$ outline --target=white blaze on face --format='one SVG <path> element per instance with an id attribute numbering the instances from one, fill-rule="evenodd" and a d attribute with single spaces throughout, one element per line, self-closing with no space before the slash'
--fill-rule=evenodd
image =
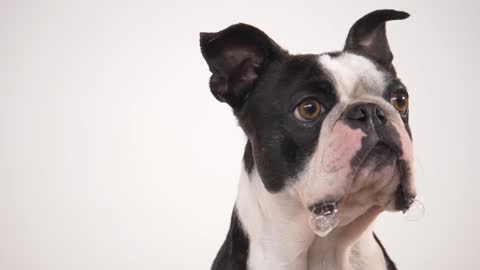
<path id="1" fill-rule="evenodd" d="M 338 93 L 341 103 L 349 103 L 355 99 L 366 95 L 377 96 L 381 96 L 386 86 L 386 82 L 387 78 L 385 73 L 381 72 L 371 61 L 364 57 L 349 53 L 342 53 L 341 55 L 333 57 L 327 54 L 319 56 L 319 61 L 321 65 L 331 77 L 334 81 L 337 93 Z"/>

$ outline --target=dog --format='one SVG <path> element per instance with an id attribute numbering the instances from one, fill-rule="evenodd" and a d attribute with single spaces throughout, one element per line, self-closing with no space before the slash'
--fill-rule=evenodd
<path id="1" fill-rule="evenodd" d="M 406 211 L 416 196 L 413 171 L 412 137 L 409 125 L 409 98 L 406 86 L 400 80 L 392 63 L 393 57 L 386 35 L 386 21 L 409 18 L 409 13 L 393 10 L 376 10 L 357 20 L 349 31 L 343 50 L 319 54 L 290 54 L 259 29 L 241 22 L 216 33 L 200 33 L 201 52 L 211 72 L 209 86 L 214 97 L 230 106 L 247 138 L 237 198 L 233 210 L 229 232 L 212 265 L 212 270 L 353 269 L 397 269 L 373 231 L 372 224 L 381 211 Z M 335 221 L 326 232 L 316 233 L 315 223 L 317 211 L 326 207 L 330 210 L 322 218 L 335 212 Z"/>

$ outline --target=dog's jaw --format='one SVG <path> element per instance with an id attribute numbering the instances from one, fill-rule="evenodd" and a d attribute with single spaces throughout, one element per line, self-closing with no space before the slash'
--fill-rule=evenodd
<path id="1" fill-rule="evenodd" d="M 250 174 L 242 170 L 236 204 L 237 212 L 243 229 L 249 240 L 249 255 L 247 263 L 248 269 L 282 269 L 286 270 L 331 269 L 386 269 L 385 259 L 380 248 L 374 239 L 371 224 L 382 209 L 373 208 L 347 226 L 335 229 L 326 238 L 321 238 L 315 235 L 308 226 L 309 211 L 288 191 L 276 193 L 271 193 L 266 190 L 254 169 Z"/>

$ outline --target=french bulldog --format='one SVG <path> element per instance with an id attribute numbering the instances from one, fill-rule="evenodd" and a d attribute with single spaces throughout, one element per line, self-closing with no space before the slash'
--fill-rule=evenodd
<path id="1" fill-rule="evenodd" d="M 386 35 L 386 21 L 409 18 L 409 13 L 393 10 L 377 10 L 366 15 L 355 22 L 349 31 L 343 50 L 318 54 L 290 54 L 260 30 L 247 24 L 236 24 L 216 33 L 200 33 L 201 52 L 211 72 L 209 86 L 214 97 L 230 106 L 247 139 L 237 196 L 231 219 L 229 232 L 212 265 L 212 270 L 313 270 L 331 269 L 350 270 L 397 269 L 373 231 L 372 224 L 382 211 L 406 211 L 416 196 L 413 171 L 412 137 L 409 125 L 409 96 L 392 63 L 393 57 Z M 328 218 L 333 212 L 335 219 L 323 231 L 316 227 L 316 217 Z"/>

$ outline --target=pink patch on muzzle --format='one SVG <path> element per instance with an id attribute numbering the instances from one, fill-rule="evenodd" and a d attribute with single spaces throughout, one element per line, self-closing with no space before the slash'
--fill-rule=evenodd
<path id="1" fill-rule="evenodd" d="M 306 186 L 304 192 L 304 201 L 307 205 L 317 203 L 319 199 L 331 198 L 332 199 L 337 199 L 343 196 L 347 191 L 351 183 L 352 173 L 351 162 L 353 158 L 362 147 L 362 140 L 366 135 L 361 129 L 353 129 L 339 120 L 330 131 L 326 131 L 321 138 L 315 154 L 312 159 L 307 170 L 306 181 Z"/>

